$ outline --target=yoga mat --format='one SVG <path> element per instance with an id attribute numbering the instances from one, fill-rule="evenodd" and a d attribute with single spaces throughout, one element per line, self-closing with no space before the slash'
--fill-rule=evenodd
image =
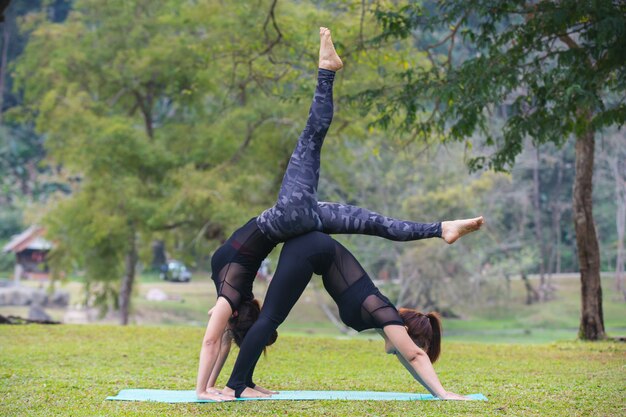
<path id="1" fill-rule="evenodd" d="M 282 391 L 270 397 L 260 398 L 241 398 L 236 400 L 241 401 L 296 400 L 361 400 L 396 401 L 439 400 L 429 394 L 422 394 L 391 392 L 361 391 Z M 146 389 L 126 389 L 119 392 L 118 396 L 107 397 L 107 400 L 136 401 L 149 401 L 171 403 L 214 402 L 209 400 L 198 400 L 194 390 L 168 390 Z M 480 400 L 487 401 L 487 398 L 482 394 L 470 394 L 469 397 L 475 400 Z"/>

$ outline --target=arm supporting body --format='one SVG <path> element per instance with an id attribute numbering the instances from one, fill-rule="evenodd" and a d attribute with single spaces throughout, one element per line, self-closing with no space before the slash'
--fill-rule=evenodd
<path id="1" fill-rule="evenodd" d="M 230 305 L 226 299 L 219 297 L 210 317 L 204 336 L 200 353 L 198 372 L 196 387 L 196 394 L 205 396 L 207 393 L 207 388 L 211 387 L 210 380 L 214 383 L 226 358 L 224 357 L 220 364 L 219 358 L 222 345 L 223 335 L 229 318 L 232 314 L 232 310 Z"/>
<path id="2" fill-rule="evenodd" d="M 395 348 L 395 354 L 400 362 L 414 378 L 428 390 L 431 394 L 440 398 L 445 398 L 447 393 L 439 380 L 432 364 L 425 351 L 416 345 L 410 337 L 403 326 L 395 325 L 388 325 L 383 330 L 385 339 L 389 341 Z"/>
<path id="3" fill-rule="evenodd" d="M 225 331 L 222 336 L 219 354 L 209 378 L 207 388 L 214 388 L 218 377 L 229 354 L 231 348 L 232 342 L 232 337 L 229 332 Z"/>

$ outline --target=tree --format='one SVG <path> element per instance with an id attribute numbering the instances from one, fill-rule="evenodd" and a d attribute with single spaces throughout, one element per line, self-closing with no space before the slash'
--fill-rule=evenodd
<path id="1" fill-rule="evenodd" d="M 363 92 L 362 96 L 370 107 L 376 104 L 381 113 L 378 122 L 385 126 L 394 123 L 422 138 L 437 134 L 449 141 L 462 141 L 473 155 L 468 161 L 470 169 L 490 168 L 503 171 L 514 165 L 516 156 L 522 151 L 525 138 L 531 138 L 535 146 L 551 142 L 561 146 L 571 135 L 576 138 L 576 169 L 573 198 L 573 213 L 581 278 L 581 317 L 579 337 L 593 341 L 605 337 L 600 276 L 600 256 L 592 212 L 593 171 L 595 135 L 606 126 L 622 126 L 626 118 L 626 105 L 623 100 L 626 83 L 626 4 L 605 0 L 579 2 L 575 0 L 530 2 L 519 0 L 494 1 L 480 0 L 450 0 L 422 5 L 411 2 L 405 6 L 378 9 L 376 13 L 384 31 L 380 39 L 402 39 L 415 36 L 417 45 L 430 60 L 430 67 L 408 69 L 400 73 L 400 84 Z M 488 123 L 503 103 L 510 103 L 501 115 L 505 121 L 502 131 L 493 131 Z M 455 57 L 460 42 L 465 42 L 465 57 Z M 445 30 L 449 31 L 439 39 L 433 40 Z"/>
<path id="2" fill-rule="evenodd" d="M 192 103 L 199 67 L 203 61 L 199 51 L 193 49 L 192 32 L 179 30 L 184 26 L 184 12 L 181 19 L 171 18 L 171 8 L 177 5 L 164 2 L 101 2 L 85 0 L 75 4 L 75 9 L 62 25 L 42 19 L 42 15 L 31 15 L 29 24 L 35 27 L 25 52 L 20 59 L 16 70 L 18 90 L 24 91 L 24 111 L 36 120 L 39 131 L 47 134 L 46 147 L 52 160 L 73 178 L 73 194 L 52 209 L 47 218 L 51 235 L 58 239 L 58 247 L 52 265 L 64 266 L 74 261 L 86 268 L 88 282 L 104 282 L 103 297 L 114 297 L 113 304 L 120 307 L 120 323 L 127 324 L 138 256 L 138 240 L 142 232 L 145 239 L 158 226 L 154 222 L 164 195 L 168 191 L 166 175 L 176 164 L 164 145 L 168 137 L 156 137 L 156 124 L 166 124 L 177 106 Z M 111 285 L 123 276 L 121 286 Z"/>
<path id="3" fill-rule="evenodd" d="M 18 22 L 28 13 L 41 10 L 42 6 L 40 1 L 22 2 L 10 2 L 6 1 L 2 3 L 3 13 L 0 23 L 1 31 L 0 66 L 0 216 L 5 226 L 1 228 L 6 233 L 0 232 L 0 240 L 20 231 L 22 227 L 20 205 L 26 202 L 42 201 L 46 195 L 59 189 L 60 184 L 55 181 L 50 182 L 45 177 L 51 173 L 51 169 L 45 163 L 45 151 L 42 136 L 37 134 L 32 123 L 6 121 L 3 116 L 6 111 L 20 104 L 20 96 L 12 91 L 13 79 L 11 64 L 22 52 L 28 40 L 28 31 L 19 31 Z M 47 11 L 53 21 L 61 21 L 66 17 L 67 1 L 58 1 L 53 5 L 46 5 Z"/>
<path id="4" fill-rule="evenodd" d="M 309 21 L 321 15 L 314 7 L 287 2 L 279 13 L 277 0 L 260 2 L 262 8 L 251 8 L 249 2 L 120 0 L 108 1 L 83 0 L 74 2 L 72 11 L 62 24 L 56 24 L 43 13 L 28 15 L 22 28 L 32 31 L 27 49 L 16 64 L 16 90 L 24 95 L 24 106 L 12 116 L 36 122 L 38 132 L 45 135 L 48 156 L 71 186 L 71 195 L 54 199 L 45 219 L 50 234 L 59 242 L 53 258 L 55 270 L 84 269 L 88 285 L 99 289 L 102 304 L 121 308 L 121 322 L 127 322 L 137 260 L 149 250 L 152 239 L 164 239 L 166 243 L 179 242 L 171 252 L 187 254 L 195 252 L 206 258 L 211 246 L 225 237 L 226 232 L 273 202 L 283 170 L 307 112 L 304 104 L 294 113 L 294 102 L 311 94 L 317 59 L 316 25 L 302 25 L 302 13 Z M 213 241 L 204 245 L 202 236 Z"/>

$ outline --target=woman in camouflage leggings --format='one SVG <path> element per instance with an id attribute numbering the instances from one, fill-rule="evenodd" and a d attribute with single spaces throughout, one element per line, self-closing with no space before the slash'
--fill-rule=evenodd
<path id="1" fill-rule="evenodd" d="M 320 56 L 317 86 L 305 128 L 299 139 L 286 170 L 276 204 L 238 229 L 212 256 L 212 274 L 218 297 L 206 330 L 201 352 L 196 389 L 198 398 L 220 400 L 224 398 L 213 387 L 230 349 L 232 339 L 239 345 L 259 315 L 260 308 L 252 293 L 252 286 L 258 269 L 264 259 L 278 243 L 309 232 L 316 231 L 332 234 L 362 234 L 373 235 L 397 241 L 406 241 L 437 237 L 451 243 L 463 235 L 478 229 L 482 224 L 482 218 L 430 223 L 420 223 L 389 218 L 362 208 L 336 203 L 317 202 L 317 189 L 319 176 L 321 147 L 333 117 L 333 83 L 335 74 L 343 65 L 333 46 L 329 29 L 320 28 Z M 256 390 L 263 392 L 263 388 L 256 386 Z"/>

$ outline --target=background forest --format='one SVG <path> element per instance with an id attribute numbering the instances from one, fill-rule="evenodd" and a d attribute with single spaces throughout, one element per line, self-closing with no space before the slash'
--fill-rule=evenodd
<path id="1" fill-rule="evenodd" d="M 85 302 L 121 310 L 128 317 L 136 270 L 146 276 L 162 254 L 186 262 L 198 274 L 209 272 L 211 252 L 238 226 L 273 203 L 287 162 L 306 117 L 316 71 L 318 26 L 329 26 L 345 64 L 335 83 L 335 117 L 323 150 L 320 199 L 363 206 L 394 217 L 423 221 L 484 216 L 487 222 L 484 230 L 449 247 L 433 241 L 399 245 L 373 237 L 343 236 L 339 238 L 388 289 L 397 305 L 434 309 L 449 317 L 463 316 L 485 305 L 507 306 L 511 281 L 525 280 L 523 303 L 549 302 L 559 297 L 555 279 L 579 271 L 572 208 L 576 141 L 564 139 L 559 143 L 542 143 L 526 138 L 508 173 L 467 167 L 489 148 L 481 145 L 479 134 L 464 143 L 444 139 L 436 130 L 426 134 L 404 129 L 398 117 L 381 105 L 368 94 L 382 86 L 400 86 L 404 70 L 433 67 L 433 60 L 466 59 L 477 51 L 460 42 L 427 49 L 420 47 L 448 29 L 394 37 L 385 31 L 394 25 L 381 12 L 397 3 L 373 1 L 243 1 L 57 0 L 16 2 L 7 10 L 3 27 L 0 84 L 0 244 L 34 223 L 44 225 L 56 246 L 49 261 L 55 278 L 83 282 L 89 294 Z M 618 306 L 625 301 L 623 249 L 626 206 L 626 142 L 623 131 L 611 125 L 596 134 L 593 204 L 605 286 Z M 501 132 L 514 103 L 503 102 L 488 114 L 488 131 Z M 13 255 L 1 254 L 0 268 L 9 278 L 13 268 Z M 271 255 L 274 267 L 279 249 Z"/>

